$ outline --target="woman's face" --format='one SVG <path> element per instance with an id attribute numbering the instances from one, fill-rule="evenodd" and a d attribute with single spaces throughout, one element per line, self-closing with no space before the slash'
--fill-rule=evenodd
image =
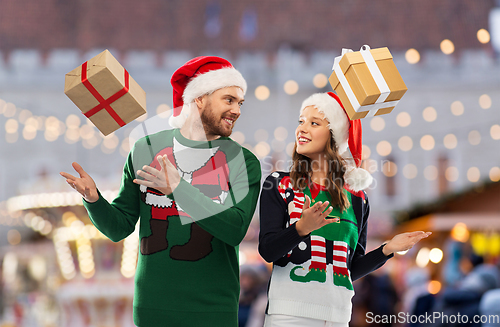
<path id="1" fill-rule="evenodd" d="M 318 109 L 312 106 L 309 106 L 304 109 L 302 114 L 299 118 L 299 124 L 296 130 L 296 145 L 297 143 L 296 152 L 312 159 L 316 158 L 321 154 L 323 154 L 328 140 L 332 135 L 328 126 L 329 122 L 325 119 L 323 114 L 318 111 Z"/>

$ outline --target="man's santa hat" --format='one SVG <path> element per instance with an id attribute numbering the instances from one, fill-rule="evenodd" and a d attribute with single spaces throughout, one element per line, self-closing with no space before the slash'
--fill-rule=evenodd
<path id="1" fill-rule="evenodd" d="M 171 83 L 173 88 L 173 114 L 169 119 L 170 125 L 175 128 L 181 128 L 185 122 L 190 113 L 190 109 L 189 105 L 197 98 L 207 94 L 210 94 L 222 88 L 233 86 L 240 87 L 245 95 L 247 88 L 247 84 L 241 73 L 234 68 L 229 61 L 219 57 L 209 56 L 200 56 L 189 61 L 175 71 L 171 79 Z"/>
<path id="2" fill-rule="evenodd" d="M 332 92 L 326 93 L 317 93 L 312 95 L 303 101 L 300 112 L 301 116 L 304 109 L 309 106 L 314 106 L 319 112 L 323 113 L 325 117 L 328 121 L 330 130 L 337 145 L 339 154 L 343 154 L 349 146 L 355 165 L 354 167 L 350 166 L 344 176 L 346 182 L 352 190 L 357 192 L 366 188 L 371 185 L 373 178 L 368 171 L 360 167 L 362 160 L 362 128 L 360 119 L 350 120 L 338 96 Z"/>

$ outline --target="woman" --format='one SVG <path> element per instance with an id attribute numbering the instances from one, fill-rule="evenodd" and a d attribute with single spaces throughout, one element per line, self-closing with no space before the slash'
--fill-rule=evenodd
<path id="1" fill-rule="evenodd" d="M 314 94 L 304 101 L 301 108 L 292 165 L 290 173 L 274 172 L 266 178 L 260 198 L 260 224 L 259 253 L 268 262 L 273 262 L 273 269 L 268 292 L 269 303 L 264 326 L 348 326 L 351 314 L 351 299 L 354 294 L 352 282 L 378 268 L 396 252 L 406 250 L 431 233 L 417 232 L 400 234 L 378 248 L 365 254 L 367 220 L 369 212 L 369 203 L 364 189 L 372 183 L 372 177 L 366 170 L 359 168 L 361 161 L 361 125 L 359 120 L 350 121 L 337 96 L 331 92 Z M 341 155 L 349 145 L 356 167 L 349 167 Z"/>

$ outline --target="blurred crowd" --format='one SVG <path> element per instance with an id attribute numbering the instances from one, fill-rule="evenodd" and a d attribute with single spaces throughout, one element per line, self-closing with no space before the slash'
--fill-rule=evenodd
<path id="1" fill-rule="evenodd" d="M 439 270 L 432 270 L 428 267 L 413 267 L 399 271 L 402 267 L 389 262 L 380 269 L 353 283 L 356 293 L 353 299 L 353 313 L 350 327 L 381 326 L 385 327 L 394 326 L 440 326 L 444 327 L 459 326 L 489 327 L 500 326 L 500 264 L 496 258 L 479 256 L 475 253 L 468 243 L 463 243 L 451 239 L 446 242 L 447 255 Z M 267 302 L 267 286 L 270 274 L 268 266 L 242 265 L 241 270 L 241 285 L 239 319 L 239 327 L 251 327 L 262 326 Z M 436 293 L 430 286 L 431 280 L 439 279 L 442 286 Z M 394 318 L 390 321 L 366 319 L 373 316 Z M 397 283 L 402 279 L 404 283 Z"/>

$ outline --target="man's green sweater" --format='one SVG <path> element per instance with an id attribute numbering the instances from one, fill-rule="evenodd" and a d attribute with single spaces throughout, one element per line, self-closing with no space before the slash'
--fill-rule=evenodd
<path id="1" fill-rule="evenodd" d="M 104 234 L 115 242 L 122 240 L 133 232 L 140 216 L 140 252 L 135 278 L 134 321 L 139 327 L 158 326 L 199 326 L 208 327 L 237 326 L 239 287 L 238 245 L 244 237 L 253 216 L 259 194 L 261 173 L 259 161 L 252 153 L 227 137 L 222 137 L 216 140 L 202 142 L 189 140 L 183 137 L 179 129 L 160 132 L 141 139 L 135 144 L 125 164 L 119 195 L 109 204 L 101 195 L 97 202 L 84 204 L 94 225 Z M 157 155 L 166 155 L 177 168 L 182 178 L 172 195 L 166 196 L 156 190 L 133 183 L 136 176 L 135 172 L 145 165 L 150 165 L 160 170 Z"/>

